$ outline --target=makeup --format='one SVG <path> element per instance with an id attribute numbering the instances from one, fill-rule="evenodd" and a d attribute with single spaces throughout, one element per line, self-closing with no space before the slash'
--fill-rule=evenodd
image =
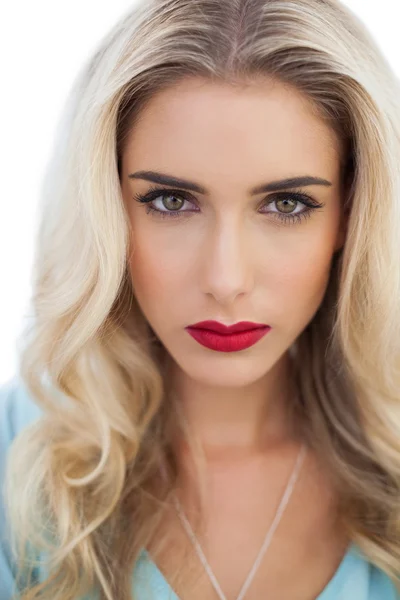
<path id="1" fill-rule="evenodd" d="M 198 343 L 212 350 L 222 352 L 236 352 L 251 347 L 267 334 L 272 329 L 268 325 L 245 321 L 234 324 L 230 326 L 226 326 L 216 321 L 203 321 L 187 327 L 185 329 Z"/>

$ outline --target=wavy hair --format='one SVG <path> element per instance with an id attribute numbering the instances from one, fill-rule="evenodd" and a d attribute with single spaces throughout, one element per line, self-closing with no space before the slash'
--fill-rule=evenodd
<path id="1" fill-rule="evenodd" d="M 59 122 L 54 147 L 41 189 L 40 220 L 35 247 L 32 300 L 33 318 L 19 339 L 20 373 L 26 387 L 43 412 L 42 418 L 19 433 L 11 446 L 6 477 L 7 505 L 20 577 L 33 562 L 28 549 L 48 557 L 47 576 L 41 583 L 28 581 L 21 600 L 70 600 L 96 590 L 104 600 L 131 599 L 132 573 L 140 552 L 157 530 L 165 505 L 177 483 L 177 463 L 172 448 L 177 409 L 169 397 L 162 348 L 157 344 L 135 298 L 127 269 L 129 223 L 121 192 L 121 158 L 128 133 L 153 95 L 189 76 L 233 84 L 271 76 L 304 93 L 318 114 L 337 134 L 345 146 L 342 169 L 348 225 L 346 244 L 334 257 L 329 284 L 317 313 L 296 341 L 293 359 L 305 438 L 323 460 L 337 491 L 343 525 L 368 558 L 398 583 L 400 566 L 400 129 L 398 80 L 364 25 L 350 10 L 336 0 L 146 0 L 137 4 L 114 25 L 76 77 Z M 158 479 L 160 463 L 165 467 L 166 479 Z"/>

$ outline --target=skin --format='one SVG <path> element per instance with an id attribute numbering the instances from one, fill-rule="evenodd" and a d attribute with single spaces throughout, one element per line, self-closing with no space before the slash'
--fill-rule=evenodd
<path id="1" fill-rule="evenodd" d="M 143 313 L 170 356 L 170 382 L 194 436 L 200 442 L 207 458 L 210 492 L 207 516 L 210 531 L 206 554 L 225 593 L 237 595 L 271 523 L 300 447 L 288 412 L 294 392 L 288 350 L 314 316 L 326 291 L 333 254 L 344 245 L 345 230 L 340 179 L 340 145 L 334 132 L 316 115 L 307 99 L 291 87 L 264 79 L 234 87 L 193 78 L 185 80 L 153 97 L 129 135 L 122 158 L 121 190 L 132 230 L 128 263 L 134 290 Z M 308 456 L 291 503 L 274 538 L 275 558 L 268 554 L 268 578 L 253 582 L 254 597 L 275 589 L 281 600 L 319 592 L 333 574 L 343 553 L 343 536 L 334 535 L 333 506 L 329 486 L 314 457 Z M 186 326 L 207 319 L 213 319 L 228 324 L 246 320 L 269 324 L 273 329 L 255 345 L 241 352 L 221 353 L 202 347 L 185 330 Z M 298 223 L 279 221 L 277 214 L 290 215 L 286 201 L 270 191 L 251 196 L 250 188 L 281 179 L 306 175 L 322 178 L 331 182 L 331 186 L 313 185 L 297 188 L 322 206 Z M 187 191 L 182 187 L 159 185 L 127 175 L 141 171 L 154 171 L 198 183 L 206 193 Z M 147 211 L 134 197 L 148 192 L 151 186 L 178 191 L 187 196 L 163 194 L 151 203 L 158 210 L 172 212 L 174 201 L 182 214 L 170 217 Z M 191 462 L 183 444 L 179 450 L 186 476 L 182 498 L 189 508 Z M 197 598 L 214 597 L 206 577 L 202 586 L 197 581 Z M 291 588 L 283 570 L 280 551 L 285 552 L 285 569 L 290 567 L 296 586 Z M 157 559 L 165 574 L 173 568 L 167 553 Z M 171 537 L 178 545 L 184 536 L 177 525 Z M 292 204 L 292 213 L 303 212 L 307 207 L 300 202 Z M 173 531 L 172 518 L 167 519 L 166 531 Z M 235 559 L 232 547 L 242 548 Z"/>

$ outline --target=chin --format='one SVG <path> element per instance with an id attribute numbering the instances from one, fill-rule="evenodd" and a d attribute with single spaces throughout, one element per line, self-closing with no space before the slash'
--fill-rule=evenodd
<path id="1" fill-rule="evenodd" d="M 259 357 L 256 361 L 254 357 L 246 356 L 240 352 L 237 353 L 215 353 L 213 357 L 201 359 L 197 357 L 189 361 L 187 356 L 181 360 L 175 361 L 180 369 L 187 377 L 204 385 L 209 386 L 232 388 L 237 388 L 249 386 L 267 374 L 274 363 L 269 364 L 267 357 Z"/>

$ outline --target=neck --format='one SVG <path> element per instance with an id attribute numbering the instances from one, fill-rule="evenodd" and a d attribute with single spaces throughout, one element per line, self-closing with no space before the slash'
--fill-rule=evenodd
<path id="1" fill-rule="evenodd" d="M 212 457 L 224 454 L 235 456 L 261 453 L 273 445 L 293 439 L 294 429 L 292 410 L 296 392 L 291 374 L 289 354 L 285 354 L 265 376 L 245 388 L 216 388 L 190 378 L 174 363 L 170 368 L 169 381 L 172 385 L 173 397 L 193 439 L 200 444 L 206 457 Z"/>

